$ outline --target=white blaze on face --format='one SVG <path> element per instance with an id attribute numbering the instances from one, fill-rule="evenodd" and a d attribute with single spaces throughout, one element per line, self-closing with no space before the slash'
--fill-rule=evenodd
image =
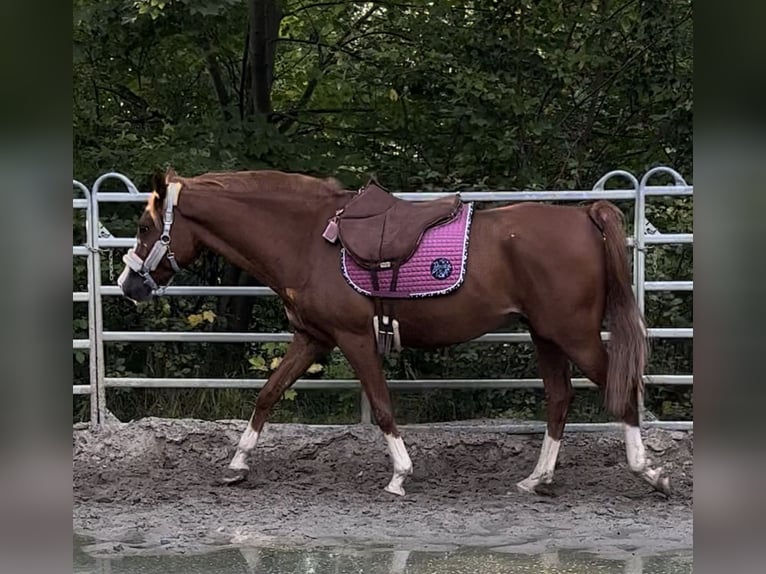
<path id="1" fill-rule="evenodd" d="M 530 476 L 517 484 L 519 489 L 529 492 L 533 492 L 536 486 L 542 483 L 547 484 L 552 482 L 555 467 L 560 447 L 560 440 L 552 439 L 546 430 L 537 465 Z"/>
<path id="2" fill-rule="evenodd" d="M 239 441 L 236 452 L 229 465 L 229 469 L 240 470 L 250 470 L 247 462 L 249 454 L 255 447 L 257 443 L 259 435 L 248 423 L 247 427 Z"/>
<path id="3" fill-rule="evenodd" d="M 390 434 L 385 434 L 385 438 L 388 446 L 394 469 L 393 476 L 389 484 L 384 490 L 402 496 L 405 494 L 404 490 L 402 486 L 405 478 L 412 472 L 412 463 L 409 456 L 403 441 L 400 437 L 395 437 Z"/>

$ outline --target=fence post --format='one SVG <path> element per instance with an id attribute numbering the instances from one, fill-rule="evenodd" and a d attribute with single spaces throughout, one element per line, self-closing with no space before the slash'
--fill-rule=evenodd
<path id="1" fill-rule="evenodd" d="M 109 417 L 106 402 L 105 367 L 103 337 L 103 317 L 101 287 L 101 267 L 99 227 L 99 201 L 98 196 L 101 184 L 107 179 L 117 179 L 123 182 L 130 193 L 139 194 L 138 190 L 131 180 L 124 175 L 114 172 L 102 174 L 94 183 L 91 195 L 91 226 L 93 237 L 93 293 L 95 317 L 97 360 L 96 379 L 98 402 L 98 426 L 107 424 Z"/>
<path id="2" fill-rule="evenodd" d="M 79 189 L 83 194 L 87 204 L 85 208 L 85 247 L 89 250 L 86 259 L 86 282 L 88 313 L 88 355 L 90 396 L 90 428 L 97 426 L 99 420 L 97 375 L 98 353 L 98 346 L 97 342 L 100 337 L 100 331 L 96 328 L 95 317 L 95 306 L 93 284 L 92 279 L 93 275 L 95 250 L 94 245 L 94 232 L 91 218 L 92 198 L 91 192 L 84 184 L 77 180 L 73 180 L 73 186 Z"/>
<path id="3" fill-rule="evenodd" d="M 674 179 L 674 184 L 678 186 L 687 186 L 686 182 L 680 174 L 671 168 L 663 166 L 658 166 L 646 172 L 639 182 L 637 193 L 635 215 L 635 246 L 634 250 L 636 265 L 636 290 L 637 303 L 643 317 L 645 316 L 646 282 L 646 202 L 646 189 L 648 180 L 655 174 L 664 173 L 671 175 Z M 639 427 L 643 426 L 645 414 L 649 415 L 652 420 L 657 420 L 656 416 L 645 408 L 644 391 L 640 389 L 638 398 L 639 418 Z"/>
<path id="4" fill-rule="evenodd" d="M 635 205 L 634 238 L 635 283 L 636 287 L 636 295 L 637 303 L 642 315 L 645 311 L 645 264 L 646 260 L 645 247 L 646 225 L 646 201 L 645 190 L 646 174 L 642 179 L 638 186 Z"/>
<path id="5" fill-rule="evenodd" d="M 95 374 L 97 414 L 96 425 L 101 426 L 105 420 L 105 400 L 103 348 L 103 319 L 101 289 L 101 260 L 98 233 L 99 216 L 97 192 L 103 176 L 96 181 L 93 187 L 90 212 L 91 220 L 91 227 L 93 234 L 93 267 L 90 279 L 94 311 L 94 323 L 96 334 L 96 365 Z"/>
<path id="6" fill-rule="evenodd" d="M 636 193 L 634 225 L 634 276 L 637 305 L 643 318 L 645 315 L 645 264 L 646 260 L 645 245 L 646 226 L 645 180 L 645 175 L 638 186 Z M 638 405 L 639 428 L 644 427 L 645 413 L 645 393 L 643 388 L 639 388 L 637 400 Z"/>

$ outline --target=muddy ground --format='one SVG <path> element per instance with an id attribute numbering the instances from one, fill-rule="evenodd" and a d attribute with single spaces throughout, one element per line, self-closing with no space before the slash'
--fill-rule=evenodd
<path id="1" fill-rule="evenodd" d="M 644 435 L 650 457 L 661 461 L 669 473 L 674 491 L 668 499 L 628 472 L 621 433 L 567 433 L 563 443 L 554 483 L 544 497 L 517 493 L 514 483 L 528 475 L 536 463 L 542 436 L 513 435 L 486 431 L 405 427 L 402 432 L 414 464 L 414 473 L 405 484 L 407 495 L 400 499 L 382 491 L 392 473 L 382 434 L 375 426 L 325 427 L 292 425 L 268 425 L 254 456 L 249 481 L 236 486 L 222 486 L 217 480 L 230 459 L 246 421 L 208 422 L 193 420 L 145 419 L 96 432 L 86 429 L 73 431 L 73 531 L 104 542 L 91 548 L 95 554 L 195 552 L 230 544 L 279 545 L 380 545 L 412 550 L 461 546 L 482 546 L 516 552 L 538 552 L 552 548 L 584 548 L 617 555 L 692 548 L 693 433 L 647 430 Z"/>

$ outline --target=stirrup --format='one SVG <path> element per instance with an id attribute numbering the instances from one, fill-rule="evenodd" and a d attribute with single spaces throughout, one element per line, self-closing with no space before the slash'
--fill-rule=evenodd
<path id="1" fill-rule="evenodd" d="M 386 315 L 382 315 L 382 321 L 376 314 L 373 318 L 373 323 L 377 344 L 378 351 L 381 356 L 389 353 L 393 350 L 400 352 L 402 348 L 398 320 L 392 319 Z"/>

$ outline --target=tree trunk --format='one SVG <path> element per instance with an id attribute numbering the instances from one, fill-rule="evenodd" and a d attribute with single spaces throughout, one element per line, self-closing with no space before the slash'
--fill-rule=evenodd
<path id="1" fill-rule="evenodd" d="M 224 116 L 226 119 L 230 119 L 231 115 L 229 107 L 230 101 L 230 97 L 222 76 L 220 64 L 208 39 L 208 46 L 206 47 L 205 56 L 208 72 L 210 76 Z"/>
<path id="2" fill-rule="evenodd" d="M 280 24 L 282 17 L 282 11 L 278 0 L 250 0 L 249 5 L 249 54 L 251 89 L 257 113 L 268 114 L 271 110 L 271 88 L 273 80 L 275 53 Z"/>
<path id="3" fill-rule="evenodd" d="M 248 23 L 242 59 L 241 80 L 239 94 L 239 104 L 241 120 L 255 114 L 266 115 L 271 112 L 271 91 L 273 80 L 277 40 L 282 16 L 282 11 L 278 0 L 248 0 Z M 247 331 L 251 319 L 255 298 L 243 296 L 222 297 L 219 301 L 219 313 L 225 315 L 230 330 Z M 246 286 L 259 285 L 257 280 L 233 265 L 227 264 L 224 273 L 224 284 Z"/>

